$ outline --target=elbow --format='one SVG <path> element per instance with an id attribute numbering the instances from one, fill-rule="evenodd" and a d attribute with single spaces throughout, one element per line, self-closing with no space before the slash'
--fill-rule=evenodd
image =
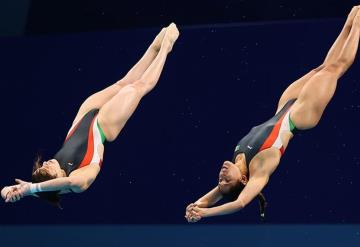
<path id="1" fill-rule="evenodd" d="M 88 185 L 88 184 L 83 181 L 80 180 L 76 178 L 73 178 L 69 177 L 69 187 L 71 190 L 72 191 L 76 193 L 81 193 L 87 190 L 89 186 Z"/>
<path id="2" fill-rule="evenodd" d="M 236 211 L 243 210 L 241 209 L 245 208 L 246 204 L 243 200 L 239 199 L 241 200 L 237 200 L 236 203 L 235 208 L 236 206 Z"/>

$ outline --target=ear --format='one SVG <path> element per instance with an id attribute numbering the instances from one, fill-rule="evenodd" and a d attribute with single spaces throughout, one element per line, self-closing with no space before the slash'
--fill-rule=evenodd
<path id="1" fill-rule="evenodd" d="M 245 185 L 246 185 L 248 181 L 247 176 L 242 174 L 240 178 L 240 182 L 244 184 Z"/>

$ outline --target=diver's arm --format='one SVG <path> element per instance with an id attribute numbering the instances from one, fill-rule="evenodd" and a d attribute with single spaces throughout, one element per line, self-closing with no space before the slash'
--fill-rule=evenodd
<path id="1" fill-rule="evenodd" d="M 191 203 L 186 207 L 185 218 L 186 218 L 188 222 L 195 222 L 192 217 L 193 215 L 193 213 L 192 212 L 195 207 L 198 208 L 206 208 L 213 205 L 217 202 L 222 198 L 222 195 L 218 187 L 216 187 L 214 188 L 202 197 L 198 199 L 195 203 Z"/>
<path id="2" fill-rule="evenodd" d="M 221 199 L 222 199 L 222 195 L 217 186 L 214 188 L 202 197 L 197 200 L 194 204 L 201 208 L 208 207 L 213 205 Z"/>
<path id="3" fill-rule="evenodd" d="M 94 164 L 90 164 L 86 169 L 86 171 L 80 173 L 75 175 L 70 174 L 70 177 L 62 177 L 49 180 L 39 183 L 31 184 L 36 186 L 40 191 L 35 192 L 52 191 L 65 191 L 69 190 L 76 193 L 81 193 L 88 189 L 92 183 L 95 179 L 100 169 Z"/>
<path id="4" fill-rule="evenodd" d="M 9 194 L 6 198 L 5 202 L 14 202 L 25 196 L 36 195 L 37 192 L 58 191 L 67 190 L 71 190 L 80 187 L 80 181 L 74 178 L 66 177 L 57 178 L 38 183 L 32 183 L 23 181 L 19 179 L 14 180 L 19 184 L 15 186 L 13 190 L 9 192 Z"/>
<path id="5" fill-rule="evenodd" d="M 32 195 L 35 196 L 37 192 L 54 191 L 60 191 L 63 189 L 70 189 L 73 184 L 72 185 L 72 180 L 69 179 L 69 177 L 60 177 L 62 178 L 57 178 L 46 181 L 39 183 L 32 183 L 24 181 L 19 179 L 15 179 L 15 181 L 19 184 L 12 186 L 10 186 L 11 190 L 7 192 L 5 198 L 5 202 L 15 202 L 19 200 L 23 197 Z"/>
<path id="6" fill-rule="evenodd" d="M 267 183 L 270 177 L 266 175 L 260 176 L 254 176 L 250 179 L 237 199 L 237 200 L 218 206 L 210 208 L 203 208 L 195 207 L 192 209 L 195 215 L 197 215 L 200 219 L 204 217 L 209 217 L 229 214 L 234 213 L 244 208 L 248 204 L 260 193 Z"/>
<path id="7" fill-rule="evenodd" d="M 85 172 L 80 175 L 71 175 L 68 177 L 62 177 L 49 180 L 39 183 L 32 183 L 23 181 L 19 179 L 16 179 L 17 184 L 13 190 L 6 195 L 5 202 L 15 202 L 21 199 L 22 197 L 31 195 L 36 196 L 36 193 L 40 192 L 55 191 L 59 191 L 60 194 L 71 192 L 79 193 L 87 190 L 95 179 L 100 169 L 96 169 L 94 165 L 94 169 L 89 169 Z"/>

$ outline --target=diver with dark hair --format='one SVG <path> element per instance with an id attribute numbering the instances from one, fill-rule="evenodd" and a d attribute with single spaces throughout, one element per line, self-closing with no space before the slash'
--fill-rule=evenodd
<path id="1" fill-rule="evenodd" d="M 250 203 L 253 199 L 258 198 L 260 203 L 260 215 L 263 220 L 265 216 L 266 199 L 261 192 L 268 182 L 271 175 L 277 168 L 281 158 L 296 130 L 304 130 L 313 128 L 318 124 L 326 107 L 335 93 L 338 79 L 347 71 L 354 61 L 358 48 L 360 29 L 360 15 L 359 6 L 354 6 L 351 11 L 341 32 L 332 46 L 322 64 L 288 86 L 280 98 L 276 112 L 272 118 L 260 125 L 253 127 L 249 133 L 237 144 L 232 161 L 225 161 L 220 170 L 218 183 L 216 187 L 195 202 L 187 205 L 185 216 L 188 222 L 197 222 L 203 218 L 234 213 L 240 210 Z M 213 206 L 222 199 L 229 201 L 219 206 Z"/>
<path id="2" fill-rule="evenodd" d="M 1 190 L 1 195 L 5 202 L 15 202 L 26 196 L 34 196 L 42 198 L 59 207 L 59 195 L 72 192 L 79 193 L 86 191 L 91 185 L 99 174 L 103 159 L 104 147 L 105 140 L 111 142 L 115 140 L 137 107 L 143 97 L 155 87 L 163 70 L 166 59 L 179 35 L 176 25 L 172 23 L 158 34 L 143 56 L 122 79 L 87 98 L 81 106 L 64 141 L 62 148 L 49 160 L 42 162 L 38 159 L 35 163 L 32 175 L 32 183 L 16 179 L 17 185 L 5 187 Z"/>

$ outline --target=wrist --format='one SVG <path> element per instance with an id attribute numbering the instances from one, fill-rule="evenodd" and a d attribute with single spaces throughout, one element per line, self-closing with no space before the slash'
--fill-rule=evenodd
<path id="1" fill-rule="evenodd" d="M 208 205 L 208 203 L 204 201 L 197 201 L 193 204 L 195 204 L 200 208 L 206 208 Z"/>
<path id="2" fill-rule="evenodd" d="M 210 207 L 212 208 L 208 208 L 204 209 L 202 217 L 204 218 L 209 217 L 216 216 L 216 207 Z"/>
<path id="3" fill-rule="evenodd" d="M 29 186 L 29 193 L 26 194 L 34 194 L 38 192 L 42 192 L 43 191 L 40 185 L 40 183 L 30 183 Z"/>

